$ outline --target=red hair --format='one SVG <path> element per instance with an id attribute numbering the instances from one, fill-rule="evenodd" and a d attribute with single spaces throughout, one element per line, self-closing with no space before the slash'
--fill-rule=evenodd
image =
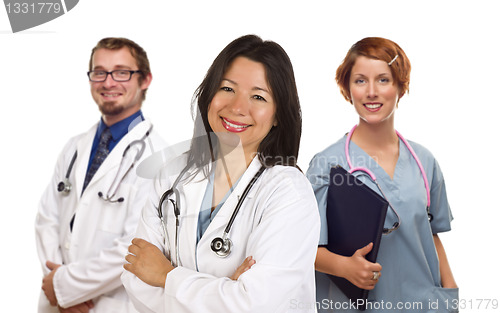
<path id="1" fill-rule="evenodd" d="M 400 91 L 399 97 L 403 96 L 407 92 L 409 92 L 409 88 L 411 65 L 409 60 L 405 53 L 399 45 L 388 39 L 377 37 L 368 37 L 359 41 L 352 46 L 348 52 L 342 63 L 338 68 L 336 72 L 336 80 L 342 94 L 347 101 L 351 102 L 350 95 L 350 79 L 351 71 L 355 63 L 356 59 L 360 56 L 383 61 L 388 63 L 392 62 L 389 66 L 395 83 Z"/>

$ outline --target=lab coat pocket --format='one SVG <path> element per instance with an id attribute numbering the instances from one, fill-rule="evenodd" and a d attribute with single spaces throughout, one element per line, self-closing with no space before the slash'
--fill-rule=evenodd
<path id="1" fill-rule="evenodd" d="M 129 204 L 128 197 L 131 197 L 130 192 L 131 186 L 129 185 L 122 184 L 118 190 L 116 194 L 112 199 L 115 200 L 122 198 L 124 199 L 123 201 L 107 202 L 102 208 L 100 213 L 100 217 L 98 227 L 99 230 L 109 233 L 118 234 L 122 234 L 124 230 L 125 224 L 125 219 L 127 218 L 128 204 Z"/>
<path id="2" fill-rule="evenodd" d="M 93 312 L 100 313 L 98 312 L 115 313 L 133 313 L 137 312 L 130 301 L 125 301 L 105 296 L 101 296 L 97 302 L 96 300 L 95 306 Z"/>
<path id="3" fill-rule="evenodd" d="M 449 312 L 454 313 L 459 312 L 459 288 L 452 288 L 434 287 L 429 298 L 429 312 Z"/>

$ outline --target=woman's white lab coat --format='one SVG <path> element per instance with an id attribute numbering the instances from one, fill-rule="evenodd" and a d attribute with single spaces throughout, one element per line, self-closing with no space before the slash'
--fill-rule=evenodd
<path id="1" fill-rule="evenodd" d="M 137 125 L 124 136 L 107 157 L 83 193 L 82 188 L 88 165 L 90 152 L 97 125 L 93 126 L 87 133 L 72 138 L 64 148 L 57 162 L 53 177 L 41 199 L 36 220 L 36 243 L 44 275 L 51 271 L 45 266 L 47 260 L 63 265 L 57 270 L 53 280 L 55 292 L 60 306 L 65 307 L 72 306 L 92 299 L 96 307 L 90 312 L 127 312 L 134 311 L 120 280 L 120 276 L 128 246 L 135 233 L 141 210 L 152 187 L 152 180 L 138 177 L 134 168 L 122 181 L 114 199 L 124 197 L 124 202 L 110 203 L 98 197 L 99 191 L 106 195 L 117 174 L 124 150 L 132 141 L 141 139 L 151 126 L 151 121 L 145 120 Z M 72 157 L 75 151 L 79 153 L 69 178 L 73 188 L 68 195 L 57 191 L 57 185 L 66 175 Z M 145 139 L 146 147 L 141 159 L 148 157 L 153 151 L 165 148 L 162 140 L 154 131 Z M 39 312 L 59 312 L 56 308 L 50 306 L 42 291 L 39 304 Z M 122 169 L 128 168 L 137 152 L 132 150 L 123 161 Z M 72 231 L 70 231 L 70 221 L 76 212 L 76 216 Z"/>
<path id="2" fill-rule="evenodd" d="M 222 234 L 241 194 L 260 167 L 260 161 L 256 157 L 246 171 L 197 244 L 197 225 L 200 208 L 208 181 L 201 172 L 186 185 L 179 184 L 180 200 L 180 218 L 179 245 L 181 266 L 177 267 L 168 274 L 164 288 L 151 287 L 126 270 L 121 277 L 125 287 L 136 308 L 141 312 L 205 312 L 314 312 L 315 298 L 314 273 L 314 263 L 319 235 L 319 217 L 313 191 L 304 174 L 294 167 L 276 166 L 265 170 L 247 196 L 228 235 L 233 244 L 230 256 L 224 258 L 218 257 L 210 248 L 211 241 Z M 155 191 L 145 207 L 139 224 L 137 236 L 157 245 L 166 255 L 175 260 L 175 220 L 171 205 L 164 205 L 171 252 L 166 240 L 157 211 L 159 198 L 170 186 L 185 165 L 185 160 L 170 166 L 167 172 L 155 183 Z M 256 264 L 235 281 L 229 278 L 248 255 L 256 259 Z"/>

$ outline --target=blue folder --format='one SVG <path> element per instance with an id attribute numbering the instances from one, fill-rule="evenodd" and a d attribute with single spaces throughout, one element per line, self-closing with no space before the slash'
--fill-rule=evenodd
<path id="1" fill-rule="evenodd" d="M 325 247 L 332 252 L 344 256 L 351 256 L 359 249 L 373 241 L 373 248 L 366 256 L 367 261 L 376 262 L 388 206 L 388 202 L 378 194 L 340 166 L 331 167 L 330 178 L 330 183 L 327 196 L 328 245 Z M 355 303 L 360 303 L 359 309 L 364 311 L 369 291 L 357 287 L 344 278 L 328 275 L 344 294 Z M 358 298 L 363 300 L 358 302 Z"/>

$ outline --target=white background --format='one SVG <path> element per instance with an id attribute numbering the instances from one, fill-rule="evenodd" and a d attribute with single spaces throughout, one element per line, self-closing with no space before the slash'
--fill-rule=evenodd
<path id="1" fill-rule="evenodd" d="M 341 96 L 334 80 L 335 71 L 352 44 L 366 36 L 380 36 L 394 40 L 405 50 L 412 64 L 410 94 L 401 99 L 396 117 L 397 129 L 409 139 L 421 143 L 432 151 L 440 163 L 446 179 L 449 199 L 455 219 L 452 231 L 441 235 L 464 302 L 464 312 L 493 312 L 476 299 L 500 299 L 498 255 L 499 227 L 498 178 L 498 139 L 500 54 L 499 50 L 500 26 L 496 1 L 415 1 L 182 1 L 82 0 L 75 8 L 60 18 L 24 32 L 12 34 L 5 10 L 0 9 L 0 94 L 1 104 L 0 141 L 1 209 L 0 230 L 0 280 L 5 291 L 0 294 L 0 305 L 14 305 L 14 312 L 35 312 L 42 278 L 34 241 L 34 224 L 38 201 L 50 178 L 59 151 L 70 137 L 86 130 L 99 119 L 99 112 L 90 95 L 86 74 L 91 48 L 104 36 L 124 36 L 136 41 L 148 52 L 154 77 L 143 110 L 168 142 L 173 143 L 190 138 L 192 129 L 190 111 L 191 97 L 215 57 L 225 45 L 239 36 L 252 33 L 277 42 L 288 52 L 294 66 L 303 113 L 303 130 L 299 164 L 305 172 L 312 156 L 335 141 L 355 124 L 357 119 L 353 109 Z"/>

